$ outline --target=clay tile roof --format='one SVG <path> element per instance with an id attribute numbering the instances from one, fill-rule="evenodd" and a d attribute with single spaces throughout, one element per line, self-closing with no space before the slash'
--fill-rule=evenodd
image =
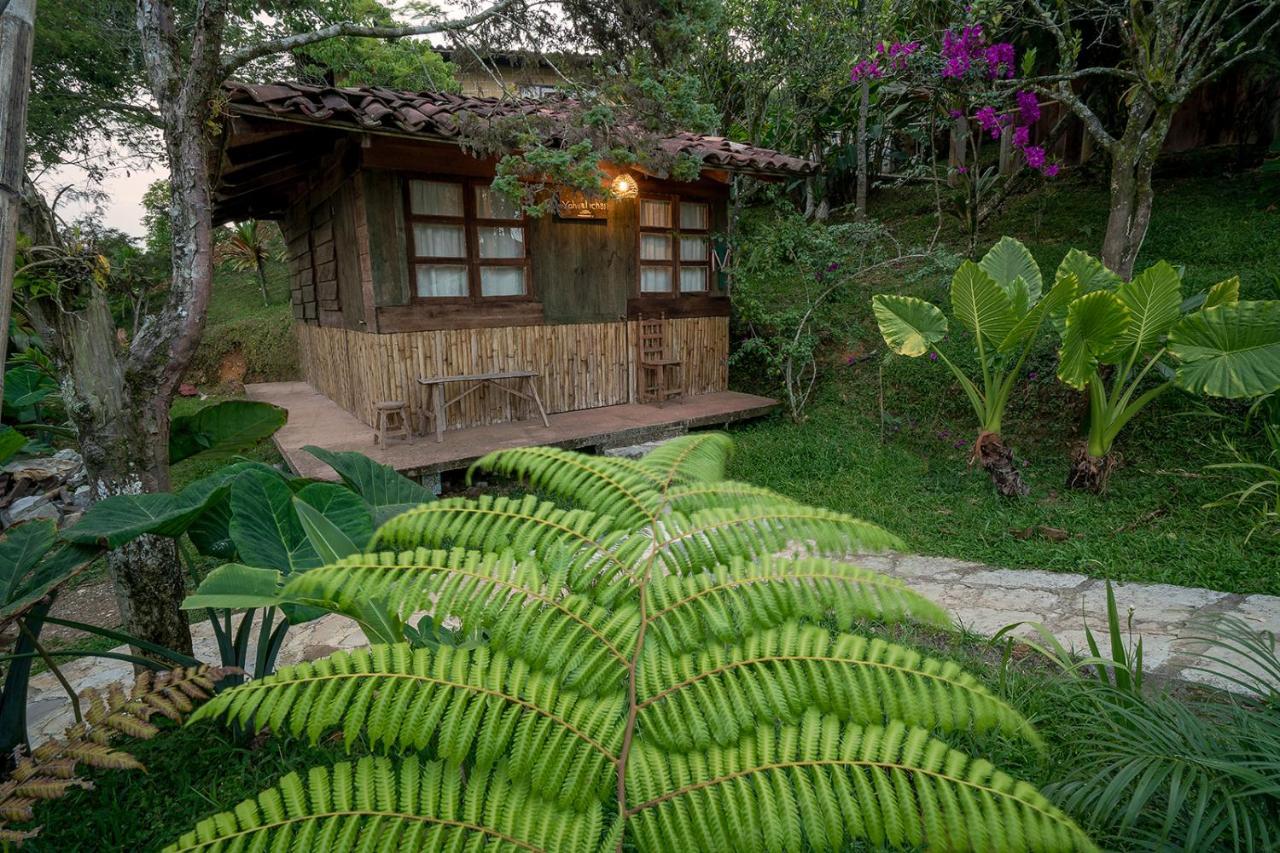
<path id="1" fill-rule="evenodd" d="M 225 85 L 232 113 L 269 114 L 279 118 L 331 124 L 357 130 L 376 130 L 450 140 L 461 136 L 463 114 L 480 120 L 525 115 L 554 119 L 564 116 L 569 101 L 549 99 L 498 99 L 439 92 L 405 92 L 376 87 L 345 88 L 316 86 L 294 82 L 259 84 L 232 82 Z M 679 132 L 663 139 L 663 149 L 672 154 L 686 154 L 699 157 L 705 166 L 731 171 L 776 175 L 805 175 L 815 170 L 813 161 L 720 137 Z"/>

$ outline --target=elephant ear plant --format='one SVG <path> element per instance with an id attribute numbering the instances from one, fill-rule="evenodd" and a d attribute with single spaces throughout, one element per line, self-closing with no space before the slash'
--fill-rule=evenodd
<path id="1" fill-rule="evenodd" d="M 1048 318 L 1062 311 L 1077 294 L 1080 285 L 1074 272 L 1063 271 L 1046 293 L 1041 272 L 1030 252 L 1019 241 L 1005 236 L 977 263 L 965 261 L 954 274 L 950 290 L 952 315 L 972 334 L 980 376 L 972 379 L 937 345 L 948 337 L 948 320 L 939 308 L 919 298 L 890 294 L 876 294 L 872 305 L 881 333 L 892 352 L 909 357 L 937 356 L 955 376 L 974 409 L 980 427 L 971 458 L 986 470 L 1001 496 L 1022 496 L 1029 492 L 1001 435 L 1002 419 L 1007 403 L 1026 358 Z"/>
<path id="2" fill-rule="evenodd" d="M 1093 850 L 1087 835 L 1031 785 L 998 770 L 987 757 L 993 734 L 1021 744 L 1041 742 L 1026 719 L 959 666 L 876 636 L 870 624 L 916 622 L 947 628 L 947 614 L 900 582 L 840 559 L 900 543 L 876 525 L 722 478 L 731 443 L 720 434 L 676 438 L 638 460 L 603 458 L 542 446 L 501 451 L 479 459 L 474 468 L 523 480 L 531 495 L 446 499 L 418 506 L 385 523 L 375 534 L 368 551 L 286 579 L 279 598 L 353 615 L 377 637 L 376 645 L 299 664 L 224 691 L 196 715 L 270 730 L 272 737 L 335 740 L 376 754 L 287 775 L 257 796 L 197 822 L 170 850 L 346 850 L 787 851 L 897 848 L 943 850 Z M 485 643 L 424 643 L 403 621 L 423 610 L 445 615 L 465 633 L 487 632 Z"/>
<path id="3" fill-rule="evenodd" d="M 1058 376 L 1068 386 L 1086 391 L 1090 405 L 1087 443 L 1075 451 L 1068 474 L 1067 487 L 1096 492 L 1104 491 L 1117 458 L 1112 449 L 1117 436 L 1135 416 L 1171 387 L 1212 397 L 1253 398 L 1280 389 L 1280 301 L 1239 301 L 1239 279 L 1234 277 L 1216 284 L 1207 292 L 1199 309 L 1186 314 L 1180 273 L 1163 260 L 1126 282 L 1080 295 L 1070 303 L 1061 331 Z"/>

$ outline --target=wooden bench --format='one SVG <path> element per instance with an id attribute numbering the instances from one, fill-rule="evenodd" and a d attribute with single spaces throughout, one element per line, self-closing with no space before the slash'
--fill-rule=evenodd
<path id="1" fill-rule="evenodd" d="M 442 442 L 445 428 L 445 414 L 448 406 L 458 402 L 486 385 L 495 387 L 507 394 L 534 403 L 545 427 L 549 427 L 549 421 L 536 387 L 537 372 L 531 371 L 508 371 L 490 373 L 437 377 L 419 377 L 417 381 L 427 389 L 427 415 L 434 423 L 435 442 Z M 444 385 L 457 382 L 476 383 L 471 387 L 450 398 L 444 395 Z M 514 381 L 516 387 L 500 384 L 505 381 Z M 523 386 L 525 391 L 518 390 L 518 386 Z"/>

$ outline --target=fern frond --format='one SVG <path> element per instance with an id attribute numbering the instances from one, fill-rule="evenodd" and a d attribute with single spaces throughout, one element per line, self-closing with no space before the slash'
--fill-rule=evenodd
<path id="1" fill-rule="evenodd" d="M 677 437 L 665 442 L 642 457 L 639 462 L 660 476 L 666 488 L 677 483 L 717 481 L 723 479 L 726 466 L 733 450 L 733 441 L 724 433 L 702 432 Z"/>
<path id="2" fill-rule="evenodd" d="M 562 568 L 570 589 L 583 594 L 589 592 L 597 602 L 606 607 L 629 590 L 628 578 L 633 574 L 635 565 L 649 547 L 648 539 L 628 538 L 627 532 L 619 530 L 611 517 L 576 509 L 566 510 L 530 495 L 520 499 L 484 496 L 475 500 L 459 498 L 438 501 L 415 508 L 392 519 L 375 533 L 370 545 L 370 551 L 453 547 L 490 552 L 512 551 L 519 559 L 530 554 Z"/>
<path id="3" fill-rule="evenodd" d="M 996 770 L 989 762 L 956 751 L 921 728 L 910 728 L 897 721 L 887 726 L 864 726 L 810 711 L 798 725 L 763 724 L 735 744 L 692 754 L 672 754 L 650 743 L 633 746 L 627 773 L 629 834 L 641 851 L 669 851 L 671 839 L 679 839 L 682 850 L 841 850 L 857 840 L 876 847 L 987 851 L 998 850 L 1069 851 L 1095 849 L 1081 830 L 1034 787 Z"/>
<path id="4" fill-rule="evenodd" d="M 598 803 L 578 812 L 560 808 L 541 799 L 514 779 L 503 765 L 464 774 L 459 766 L 436 761 L 422 762 L 411 756 L 398 763 L 383 757 L 364 757 L 357 763 L 311 768 L 305 779 L 296 772 L 284 776 L 277 785 L 223 813 L 203 820 L 167 851 L 277 850 L 322 851 L 329 853 L 381 850 L 458 850 L 599 851 L 606 824 Z"/>
<path id="5" fill-rule="evenodd" d="M 670 653 L 683 653 L 707 641 L 734 642 L 755 631 L 770 628 L 792 619 L 819 620 L 833 618 L 838 628 L 846 630 L 862 619 L 890 623 L 906 620 L 949 628 L 951 622 L 945 611 L 898 580 L 862 567 L 816 558 L 795 559 L 768 557 L 752 561 L 735 559 L 712 570 L 689 575 L 670 575 L 654 579 L 645 587 L 648 626 Z"/>
<path id="6" fill-rule="evenodd" d="M 669 508 L 687 515 L 699 509 L 760 506 L 778 506 L 796 502 L 771 489 L 737 481 L 701 482 L 675 486 L 666 491 L 666 500 Z"/>
<path id="7" fill-rule="evenodd" d="M 535 669 L 555 676 L 582 694 L 618 691 L 629 664 L 639 624 L 637 607 L 627 600 L 610 612 L 566 588 L 565 578 L 543 570 L 535 560 L 517 562 L 508 552 L 500 555 L 457 549 L 450 551 L 419 549 L 412 551 L 353 556 L 330 565 L 294 575 L 281 592 L 284 597 L 355 616 L 373 600 L 383 602 L 390 612 L 406 621 L 411 614 L 424 611 L 437 618 L 458 616 L 466 633 L 481 627 L 489 633 L 488 644 L 524 661 Z"/>
<path id="8" fill-rule="evenodd" d="M 474 755 L 476 766 L 490 766 L 506 755 L 512 772 L 531 781 L 537 790 L 563 804 L 585 805 L 608 787 L 621 739 L 622 695 L 587 698 L 559 688 L 553 676 L 531 671 L 527 664 L 498 651 L 444 647 L 429 649 L 397 644 L 337 653 L 314 662 L 297 664 L 219 695 L 199 709 L 192 719 L 219 716 L 259 729 L 266 727 L 317 742 L 323 734 L 341 727 L 347 748 L 364 732 L 375 746 L 407 752 L 431 748 L 435 755 L 459 763 Z"/>
<path id="9" fill-rule="evenodd" d="M 904 547 L 902 541 L 878 526 L 839 512 L 787 502 L 776 506 L 749 506 L 734 508 L 711 508 L 694 511 L 688 515 L 674 512 L 663 517 L 655 534 L 659 547 L 657 558 L 670 573 L 685 574 L 727 563 L 735 557 L 763 557 L 790 548 L 816 556 L 842 556 Z"/>
<path id="10" fill-rule="evenodd" d="M 79 697 L 85 707 L 83 719 L 67 728 L 63 737 L 48 740 L 26 755 L 24 747 L 14 751 L 14 768 L 0 784 L 0 841 L 18 844 L 37 835 L 40 828 L 21 830 L 11 828 L 8 823 L 34 820 L 34 807 L 41 802 L 60 798 L 73 788 L 91 789 L 94 784 L 78 775 L 80 764 L 100 769 L 144 769 L 136 757 L 110 746 L 113 739 L 121 735 L 143 739 L 154 737 L 159 731 L 148 720 L 157 713 L 179 722 L 198 703 L 212 694 L 215 682 L 240 670 L 202 665 L 158 673 L 147 670 L 138 676 L 128 694 L 117 684 L 110 685 L 105 696 L 98 689 L 86 688 Z"/>
<path id="11" fill-rule="evenodd" d="M 616 524 L 629 528 L 639 526 L 652 519 L 661 502 L 657 489 L 663 484 L 656 474 L 628 460 L 583 454 L 552 447 L 526 447 L 492 452 L 473 463 L 469 473 L 479 470 L 490 471 L 517 479 L 542 492 L 573 503 L 577 507 L 614 518 Z"/>
<path id="12" fill-rule="evenodd" d="M 955 663 L 928 658 L 911 649 L 879 639 L 844 633 L 833 635 L 824 628 L 792 622 L 757 634 L 732 647 L 718 646 L 676 658 L 650 646 L 641 657 L 638 684 L 639 725 L 646 739 L 673 750 L 686 751 L 736 743 L 744 733 L 771 719 L 795 724 L 811 707 L 845 721 L 883 725 L 897 719 L 908 725 L 945 731 L 972 730 L 980 733 L 996 729 L 1040 745 L 1040 739 L 1025 719 Z"/>

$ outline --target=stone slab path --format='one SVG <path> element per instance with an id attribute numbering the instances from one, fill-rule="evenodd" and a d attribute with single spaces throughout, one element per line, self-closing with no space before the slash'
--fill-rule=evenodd
<path id="1" fill-rule="evenodd" d="M 952 613 L 958 625 L 970 631 L 989 636 L 1014 622 L 1041 623 L 1069 648 L 1085 650 L 1084 627 L 1087 623 L 1096 634 L 1106 628 L 1105 582 L 1081 574 L 1002 569 L 947 558 L 900 555 L 877 555 L 858 558 L 852 562 L 896 576 Z M 1161 584 L 1124 583 L 1113 585 L 1122 620 L 1132 608 L 1134 633 L 1143 637 L 1144 668 L 1154 676 L 1229 687 L 1229 683 L 1213 673 L 1192 669 L 1205 663 L 1196 656 L 1207 644 L 1191 638 L 1193 620 L 1230 614 L 1239 617 L 1256 629 L 1280 633 L 1280 596 L 1234 594 Z M 332 614 L 290 630 L 279 654 L 278 666 L 325 656 L 333 651 L 365 645 L 365 638 L 353 621 Z M 28 703 L 28 726 L 34 744 L 61 733 L 73 718 L 63 689 L 50 672 L 32 678 Z M 132 679 L 130 663 L 83 657 L 63 667 L 63 673 L 77 691 Z M 196 658 L 215 663 L 219 657 L 211 626 L 205 620 L 192 627 Z M 1024 624 L 1014 633 L 1033 638 L 1034 629 Z"/>

